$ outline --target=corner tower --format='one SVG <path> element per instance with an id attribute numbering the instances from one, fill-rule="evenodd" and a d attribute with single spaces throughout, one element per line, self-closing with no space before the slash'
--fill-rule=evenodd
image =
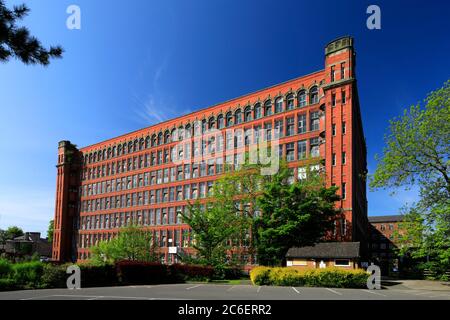
<path id="1" fill-rule="evenodd" d="M 52 260 L 60 262 L 67 261 L 75 261 L 76 259 L 72 255 L 73 249 L 75 245 L 76 233 L 75 235 L 76 225 L 75 227 L 77 212 L 79 177 L 79 152 L 75 145 L 71 144 L 70 141 L 60 141 L 58 147 L 58 161 L 56 166 L 57 170 L 56 195 L 53 242 L 52 251 Z"/>
<path id="2" fill-rule="evenodd" d="M 333 185 L 337 186 L 342 197 L 339 205 L 342 209 L 344 217 L 339 223 L 338 229 L 341 240 L 348 241 L 360 241 L 363 252 L 367 242 L 366 236 L 367 216 L 366 181 L 367 168 L 366 157 L 366 148 L 357 89 L 355 71 L 356 63 L 352 37 L 345 36 L 337 39 L 329 43 L 325 49 L 325 84 L 323 85 L 325 106 L 326 138 L 326 146 L 325 151 L 327 179 L 329 186 Z"/>

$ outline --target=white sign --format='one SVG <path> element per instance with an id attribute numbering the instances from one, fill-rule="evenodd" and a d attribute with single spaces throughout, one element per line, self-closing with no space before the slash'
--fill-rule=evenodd
<path id="1" fill-rule="evenodd" d="M 177 247 L 169 247 L 169 252 L 168 250 L 169 254 L 176 254 L 177 252 Z"/>

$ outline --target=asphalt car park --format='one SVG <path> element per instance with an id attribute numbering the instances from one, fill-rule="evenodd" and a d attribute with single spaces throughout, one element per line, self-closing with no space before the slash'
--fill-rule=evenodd
<path id="1" fill-rule="evenodd" d="M 53 289 L 0 292 L 0 300 L 450 300 L 450 290 L 416 290 L 405 288 L 400 289 L 394 288 L 388 288 L 380 290 L 300 287 L 282 287 L 243 285 L 229 285 L 221 284 L 190 283 L 186 284 L 179 284 L 144 286 L 82 288 L 77 290 L 61 289 Z"/>

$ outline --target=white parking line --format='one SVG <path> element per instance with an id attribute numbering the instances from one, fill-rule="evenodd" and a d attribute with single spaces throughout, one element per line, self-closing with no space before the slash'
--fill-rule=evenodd
<path id="1" fill-rule="evenodd" d="M 301 294 L 300 293 L 296 288 L 292 287 L 292 288 L 297 294 Z"/>
<path id="2" fill-rule="evenodd" d="M 232 290 L 232 289 L 236 287 L 234 284 L 233 286 L 232 286 L 226 290 L 228 292 Z"/>
<path id="3" fill-rule="evenodd" d="M 362 290 L 364 291 L 372 294 L 381 296 L 386 297 L 386 295 L 376 292 L 373 290 Z"/>
<path id="4" fill-rule="evenodd" d="M 191 287 L 186 288 L 186 290 L 189 290 L 202 286 L 202 284 L 198 284 L 200 285 L 196 285 Z"/>
<path id="5" fill-rule="evenodd" d="M 257 290 L 257 293 L 259 293 L 261 289 L 261 286 L 259 286 Z"/>
<path id="6" fill-rule="evenodd" d="M 431 292 L 420 292 L 422 293 L 413 294 L 417 296 L 418 296 L 422 295 L 431 294 Z"/>
<path id="7" fill-rule="evenodd" d="M 448 294 L 439 294 L 437 295 L 429 296 L 430 298 L 445 297 L 449 297 L 450 299 L 450 295 Z"/>
<path id="8" fill-rule="evenodd" d="M 324 288 L 327 290 L 333 293 L 338 295 L 342 295 L 342 293 L 341 293 L 329 288 Z"/>

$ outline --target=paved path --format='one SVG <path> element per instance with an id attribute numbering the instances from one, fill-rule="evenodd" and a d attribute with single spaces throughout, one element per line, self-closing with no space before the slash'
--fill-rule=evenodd
<path id="1" fill-rule="evenodd" d="M 4 292 L 0 292 L 0 300 L 89 300 L 218 300 L 337 300 L 450 300 L 450 290 L 439 290 L 399 289 L 395 286 L 382 290 L 323 288 L 285 287 L 277 287 L 241 285 L 207 284 L 172 284 L 170 285 L 140 286 L 94 288 L 87 288 L 78 290 L 56 289 Z"/>

